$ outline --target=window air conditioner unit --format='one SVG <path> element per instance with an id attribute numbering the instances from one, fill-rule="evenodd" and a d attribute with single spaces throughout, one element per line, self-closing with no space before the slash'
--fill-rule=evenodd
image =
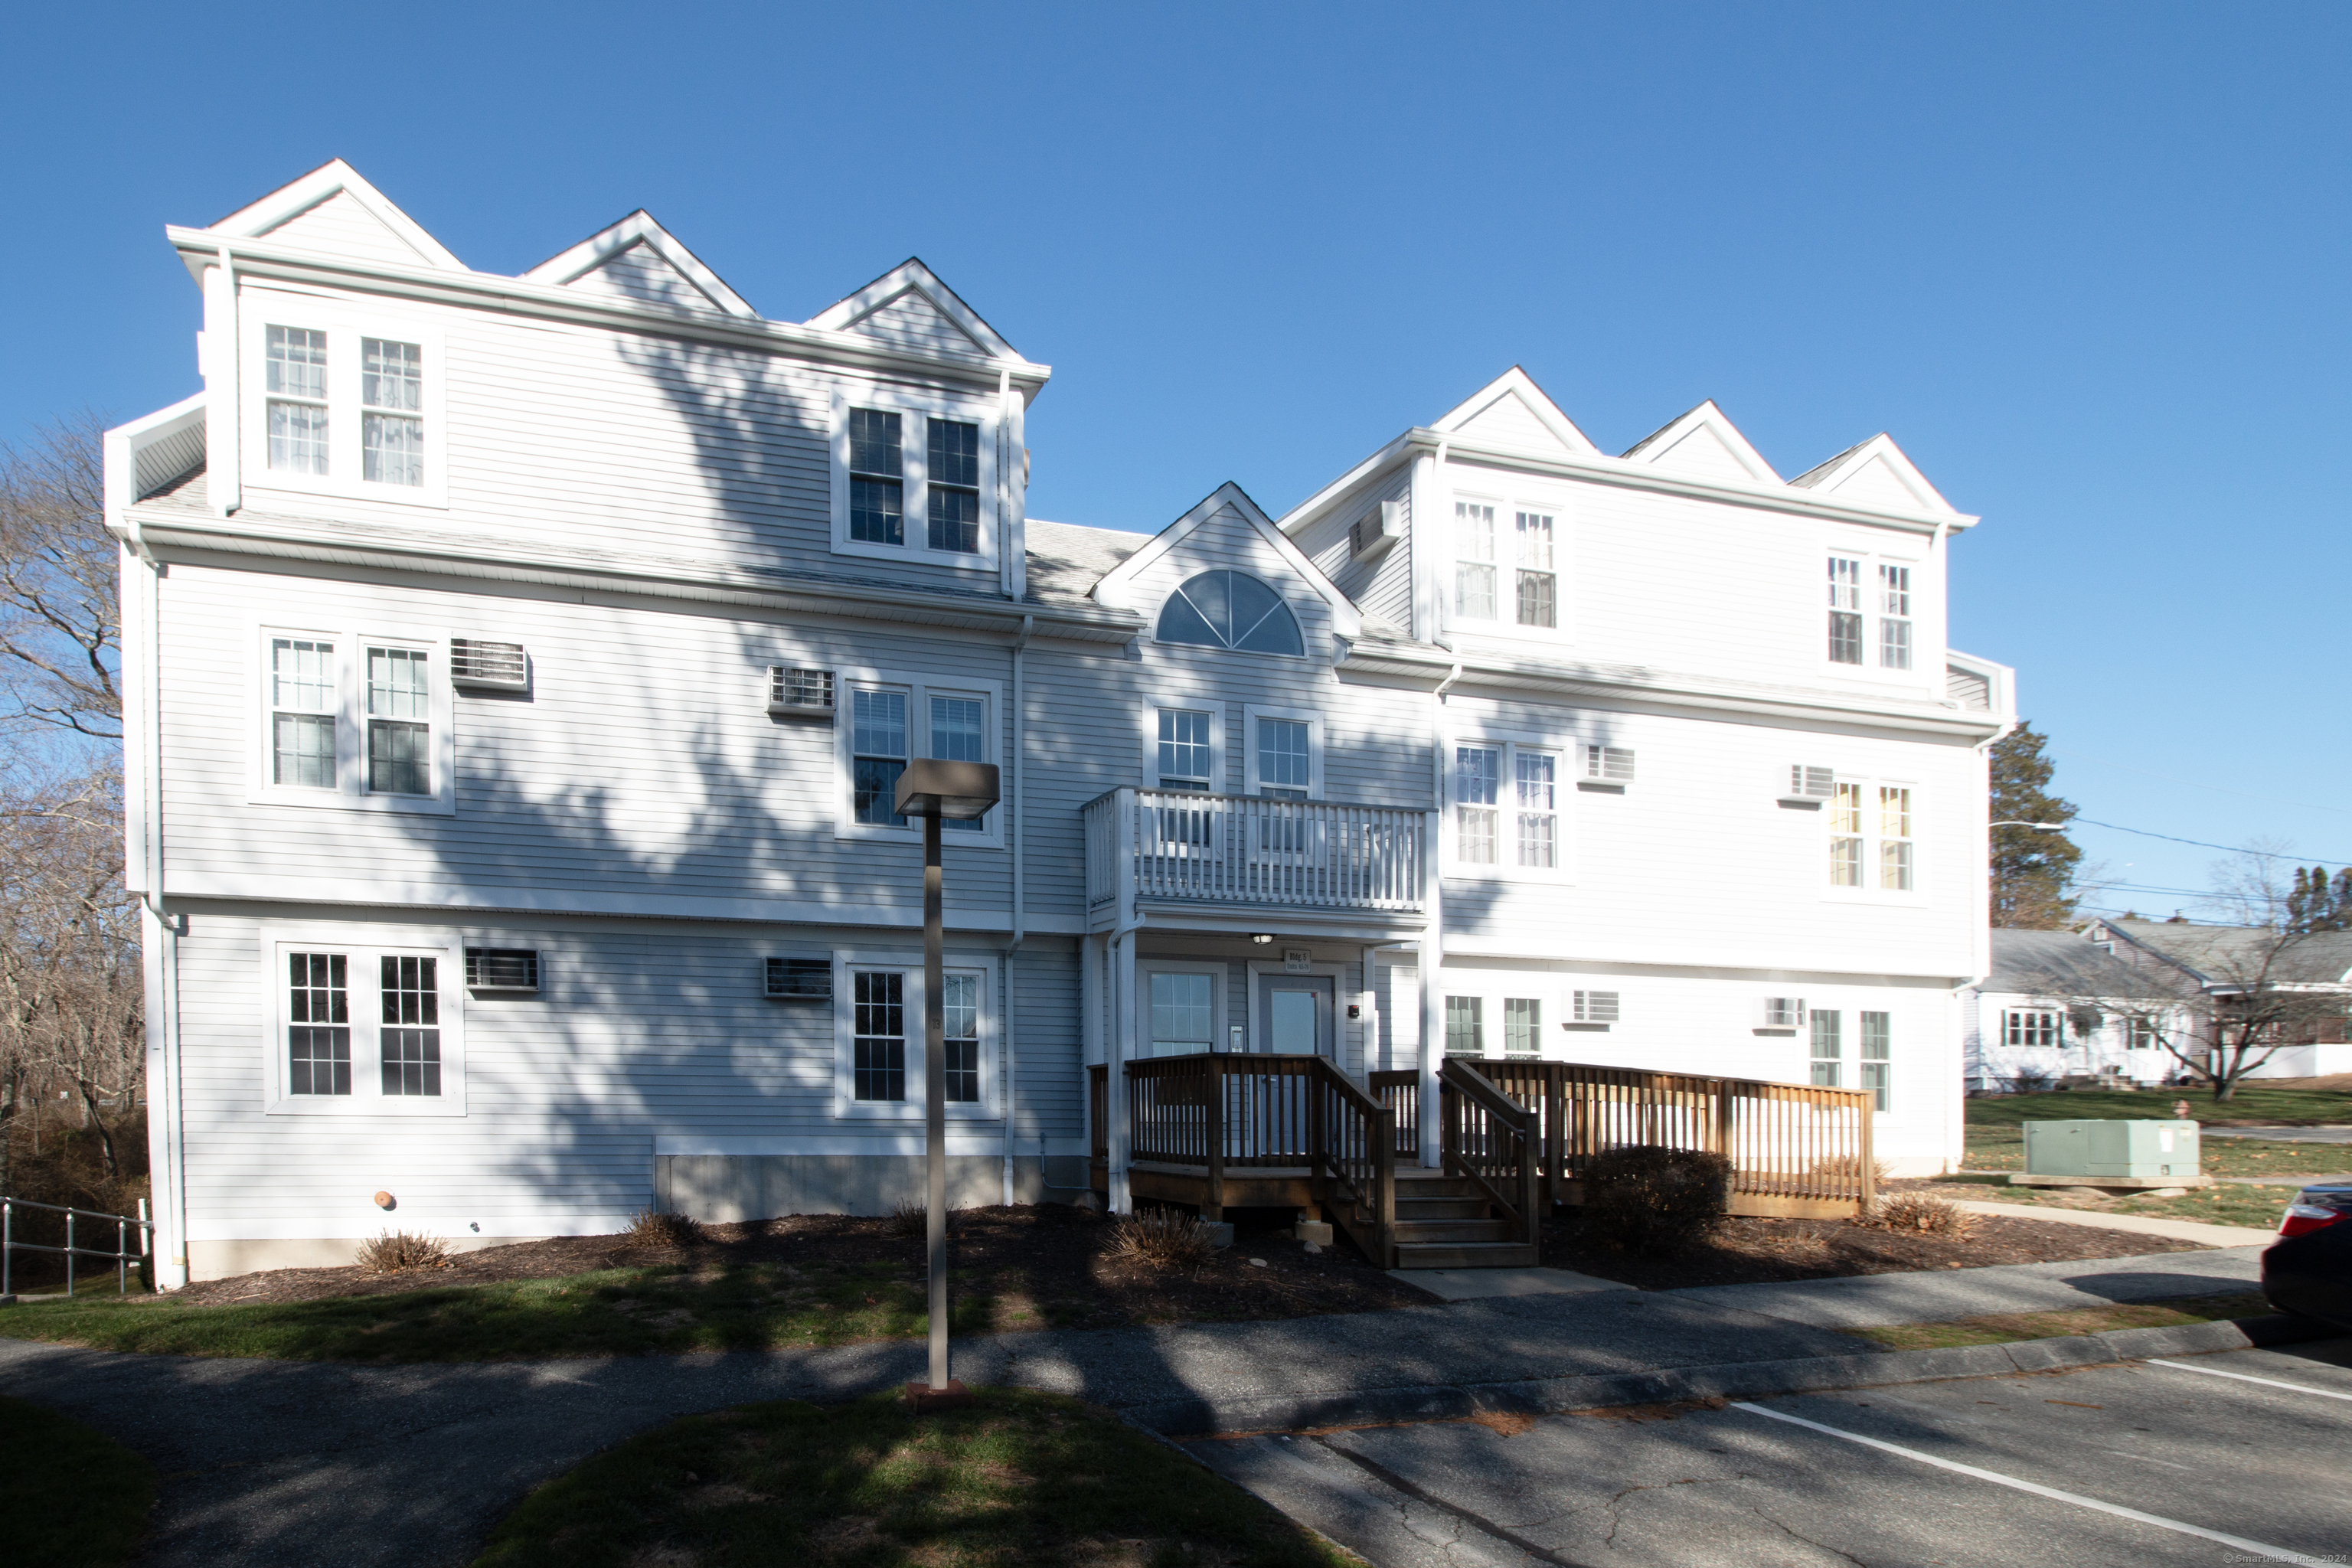
<path id="1" fill-rule="evenodd" d="M 1350 526 L 1351 557 L 1356 560 L 1370 560 L 1391 547 L 1402 534 L 1402 505 L 1394 501 L 1381 501 Z"/>
<path id="2" fill-rule="evenodd" d="M 1585 756 L 1584 776 L 1579 780 L 1579 787 L 1590 791 L 1622 794 L 1635 776 L 1635 752 L 1632 749 L 1588 744 L 1584 749 Z"/>
<path id="3" fill-rule="evenodd" d="M 831 669 L 778 667 L 770 667 L 767 710 L 772 715 L 831 719 L 835 710 L 835 678 Z"/>
<path id="4" fill-rule="evenodd" d="M 541 970 L 537 950 L 467 947 L 465 951 L 466 986 L 472 991 L 512 993 L 538 993 L 541 989 Z"/>
<path id="5" fill-rule="evenodd" d="M 452 639 L 449 663 L 451 684 L 458 689 L 500 692 L 523 692 L 529 689 L 529 666 L 524 646 L 513 643 L 459 638 Z"/>
<path id="6" fill-rule="evenodd" d="M 788 1000 L 829 1001 L 833 994 L 833 967 L 830 960 L 771 957 L 765 960 L 765 994 L 772 999 Z"/>
<path id="7" fill-rule="evenodd" d="M 1572 1021 L 1578 1024 L 1605 1026 L 1620 1021 L 1620 993 L 1613 991 L 1579 991 L 1572 992 Z"/>
<path id="8" fill-rule="evenodd" d="M 1805 1021 L 1805 1003 L 1801 997 L 1766 997 L 1762 1000 L 1757 1033 L 1793 1034 Z"/>
<path id="9" fill-rule="evenodd" d="M 1834 769 L 1798 764 L 1790 767 L 1788 792 L 1779 799 L 1783 807 L 1817 810 L 1834 794 Z"/>

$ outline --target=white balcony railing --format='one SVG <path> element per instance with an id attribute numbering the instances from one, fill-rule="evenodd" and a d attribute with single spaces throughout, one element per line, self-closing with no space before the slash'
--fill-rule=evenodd
<path id="1" fill-rule="evenodd" d="M 1120 900 L 1122 879 L 1130 879 L 1135 899 L 1406 911 L 1422 910 L 1424 840 L 1430 813 L 1423 809 L 1122 788 L 1099 796 L 1084 807 L 1089 908 L 1097 909 Z"/>

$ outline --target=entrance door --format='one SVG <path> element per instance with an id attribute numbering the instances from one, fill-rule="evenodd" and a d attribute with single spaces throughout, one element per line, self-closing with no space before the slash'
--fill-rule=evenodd
<path id="1" fill-rule="evenodd" d="M 1332 1056 L 1335 983 L 1331 976 L 1265 975 L 1260 978 L 1258 1033 L 1262 1049 L 1277 1054 Z"/>

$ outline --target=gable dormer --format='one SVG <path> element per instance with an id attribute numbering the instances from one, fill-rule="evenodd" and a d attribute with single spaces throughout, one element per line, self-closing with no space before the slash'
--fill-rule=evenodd
<path id="1" fill-rule="evenodd" d="M 1850 504 L 1873 509 L 1958 515 L 1951 506 L 1887 435 L 1882 433 L 1851 447 L 1789 482 Z"/>
<path id="2" fill-rule="evenodd" d="M 731 316 L 757 319 L 757 312 L 694 254 L 641 208 L 614 224 L 522 274 L 522 279 L 675 309 L 719 311 Z"/>
<path id="3" fill-rule="evenodd" d="M 353 258 L 405 266 L 467 270 L 459 260 L 340 157 L 209 226 L 207 232 L 227 238 L 265 239 L 270 243 Z"/>
<path id="4" fill-rule="evenodd" d="M 1254 587 L 1244 584 L 1236 595 L 1220 602 L 1213 597 L 1231 584 L 1210 584 L 1189 595 L 1186 587 L 1206 574 L 1234 573 L 1262 585 L 1298 628 L 1297 656 L 1326 662 L 1332 656 L 1328 637 L 1359 636 L 1361 622 L 1357 608 L 1238 486 L 1228 480 L 1096 584 L 1092 597 L 1108 607 L 1131 609 L 1147 617 L 1146 642 L 1251 653 L 1290 652 L 1269 614 L 1271 607 Z M 1255 641 L 1249 634 L 1263 623 L 1271 628 Z"/>
<path id="5" fill-rule="evenodd" d="M 1019 359 L 1019 353 L 918 258 L 911 258 L 808 321 L 810 327 L 863 334 L 898 348 L 990 358 Z"/>
<path id="6" fill-rule="evenodd" d="M 1779 485 L 1781 478 L 1710 399 L 1685 413 L 1622 454 L 1623 459 L 1707 479 Z"/>
<path id="7" fill-rule="evenodd" d="M 1522 369 L 1515 366 L 1435 421 L 1431 428 L 1476 444 L 1515 448 L 1534 453 L 1591 455 L 1597 448 Z"/>

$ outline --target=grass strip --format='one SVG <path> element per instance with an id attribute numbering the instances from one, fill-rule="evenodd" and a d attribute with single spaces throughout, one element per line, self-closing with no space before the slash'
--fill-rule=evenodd
<path id="1" fill-rule="evenodd" d="M 1942 1349 L 2099 1333 L 2115 1330 L 2173 1326 L 2259 1315 L 2272 1310 L 2259 1292 L 2243 1293 L 2045 1311 L 1977 1315 L 1941 1322 L 1890 1325 L 1842 1331 L 1895 1350 Z"/>
<path id="2" fill-rule="evenodd" d="M 2352 1145 L 2223 1137 L 2208 1132 L 2200 1141 L 2201 1171 L 2216 1176 L 2259 1175 L 2352 1175 Z M 1966 1133 L 1965 1163 L 1972 1170 L 2018 1171 L 2023 1169 L 2023 1136 L 2021 1123 L 1969 1124 Z M 2049 1119 L 2062 1119 L 2059 1111 L 2047 1112 Z"/>
<path id="3" fill-rule="evenodd" d="M 608 1269 L 562 1277 L 269 1304 L 186 1304 L 166 1298 L 37 1298 L 0 1311 L 0 1335 L 139 1352 L 364 1362 L 425 1362 L 735 1350 L 760 1351 L 924 1337 L 928 1323 L 926 1286 L 899 1266 L 836 1266 L 816 1270 L 761 1264 L 717 1266 L 670 1265 Z M 1003 1326 L 992 1297 L 959 1292 L 953 1300 L 953 1330 L 959 1334 L 986 1333 Z"/>
<path id="4" fill-rule="evenodd" d="M 798 1401 L 762 1403 L 679 1420 L 617 1446 L 533 1491 L 492 1533 L 476 1568 L 692 1568 L 724 1563 L 898 1564 L 1065 1563 L 1076 1568 L 1288 1568 L 1355 1563 L 1265 1504 L 1104 1412 L 1058 1395 L 983 1388 L 970 1407 L 915 1418 L 894 1393 L 824 1408 Z"/>
<path id="5" fill-rule="evenodd" d="M 129 1562 L 143 1535 L 155 1496 L 154 1474 L 146 1458 L 93 1430 L 37 1405 L 0 1395 L 0 1555 L 9 1562 L 48 1568 L 110 1568 Z"/>
<path id="6" fill-rule="evenodd" d="M 2032 1094 L 1976 1097 L 1967 1100 L 1967 1121 L 1971 1127 L 2018 1123 L 2030 1120 L 2137 1119 L 2170 1120 L 2173 1102 L 2187 1100 L 2193 1118 L 2201 1121 L 2221 1119 L 2260 1123 L 2352 1123 L 2352 1092 L 2268 1087 L 2260 1079 L 2242 1081 L 2231 1100 L 2215 1101 L 2208 1089 L 2191 1089 L 2130 1090 L 2078 1089 Z"/>
<path id="7" fill-rule="evenodd" d="M 1967 1182 L 1943 1181 L 1929 1189 L 1935 1195 L 2012 1205 L 2022 1210 L 2044 1209 L 2132 1215 L 2275 1231 L 2294 1189 L 2224 1184 L 2192 1190 L 2177 1198 L 2157 1198 L 2127 1194 L 2107 1194 L 2092 1188 L 2017 1187 L 1995 1181 Z"/>

